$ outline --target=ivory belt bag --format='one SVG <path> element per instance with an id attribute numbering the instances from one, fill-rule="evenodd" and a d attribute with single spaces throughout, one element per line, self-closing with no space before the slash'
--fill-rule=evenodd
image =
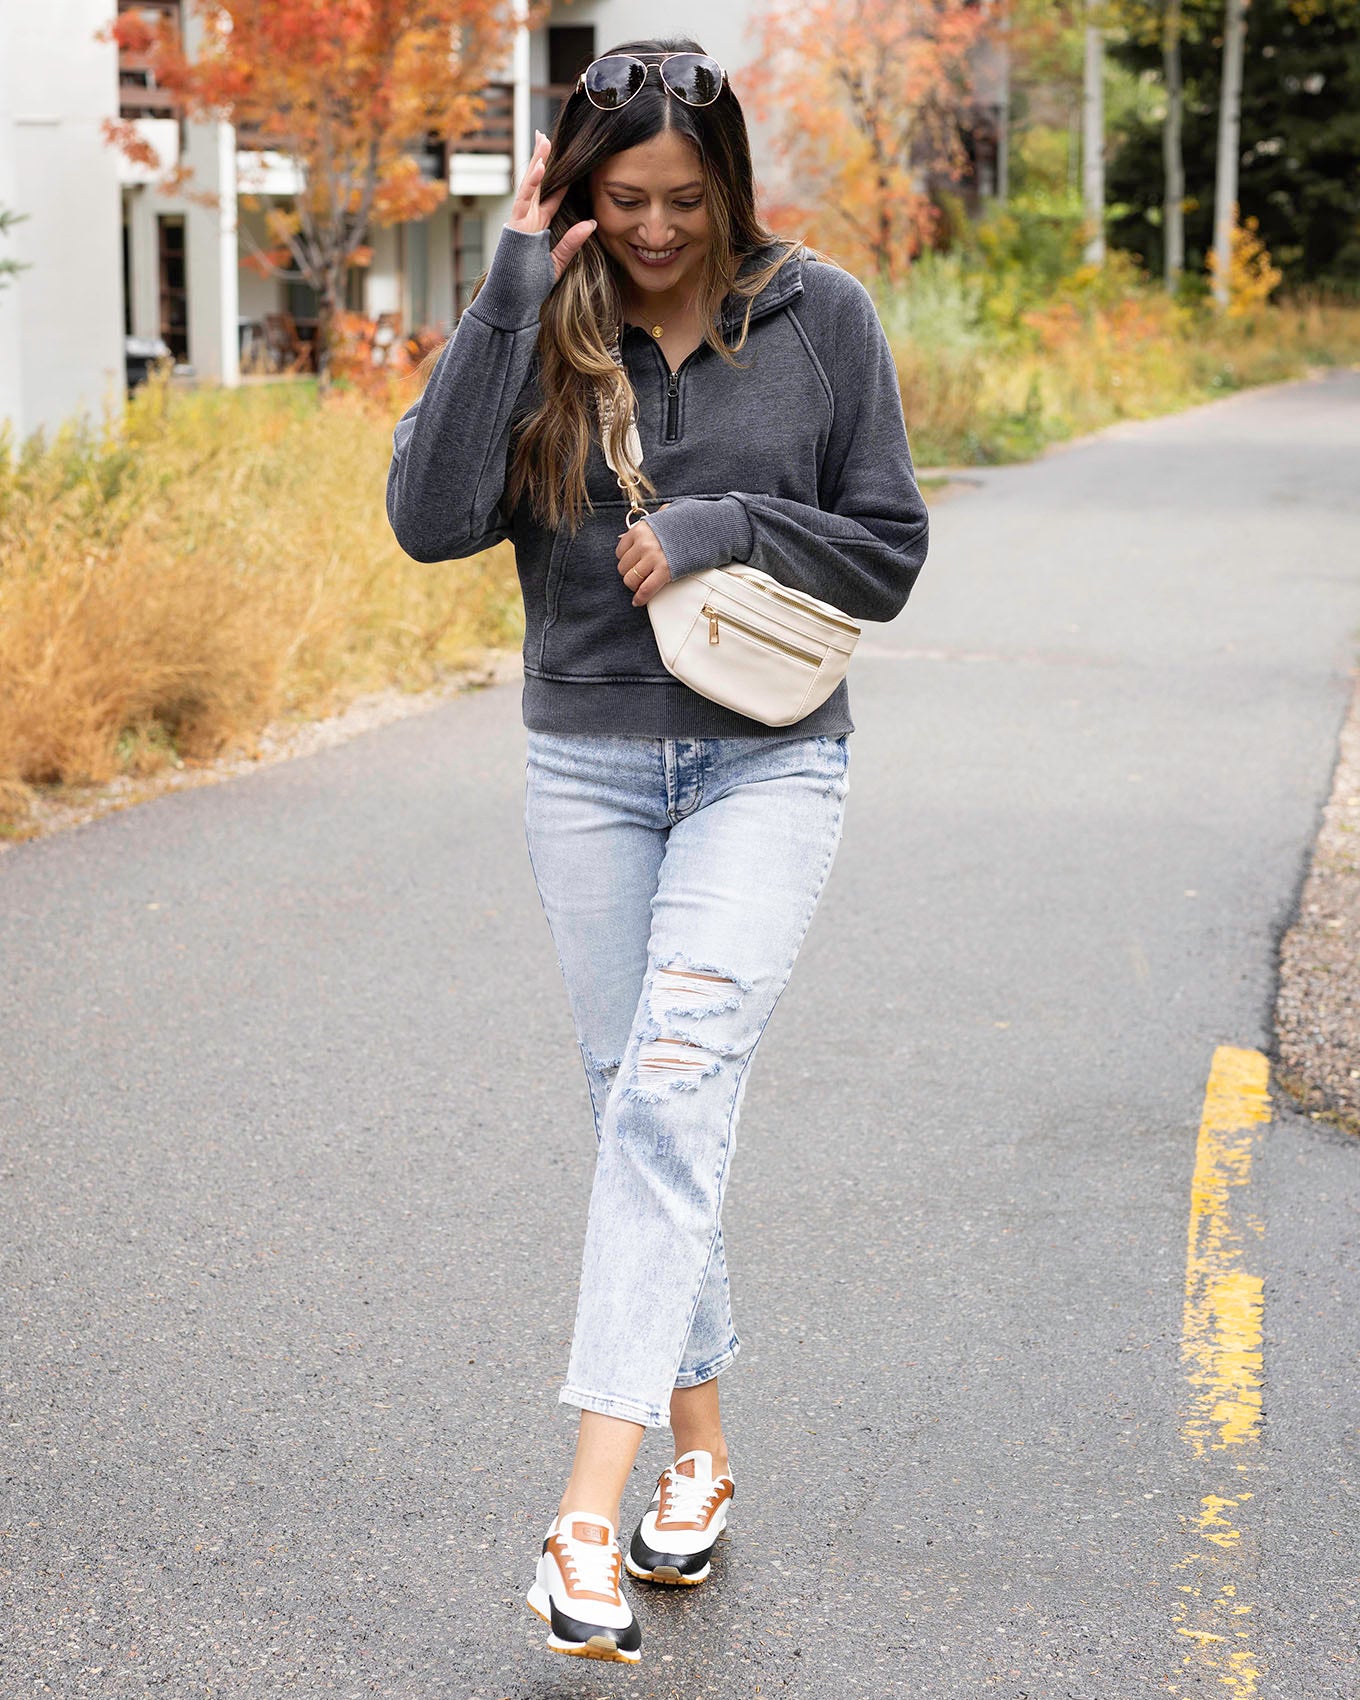
<path id="1" fill-rule="evenodd" d="M 735 563 L 691 572 L 663 586 L 646 604 L 660 656 L 668 671 L 697 692 L 744 715 L 772 726 L 788 725 L 806 716 L 828 698 L 845 676 L 860 629 L 858 623 L 832 605 L 782 583 L 758 567 Z"/>
<path id="2" fill-rule="evenodd" d="M 698 693 L 763 724 L 781 726 L 797 722 L 823 703 L 843 680 L 861 625 L 837 607 L 785 584 L 760 568 L 739 562 L 690 572 L 662 587 L 646 604 L 661 660 L 671 674 Z M 631 502 L 627 525 L 647 516 L 637 480 L 621 472 L 607 446 L 612 407 L 600 400 L 599 409 L 605 458 Z M 640 466 L 643 453 L 634 415 L 627 434 L 629 456 Z M 608 345 L 612 358 L 622 367 L 618 331 Z"/>

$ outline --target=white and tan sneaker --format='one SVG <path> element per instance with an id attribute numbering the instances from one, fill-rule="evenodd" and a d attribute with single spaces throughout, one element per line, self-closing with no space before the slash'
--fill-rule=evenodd
<path id="1" fill-rule="evenodd" d="M 641 1630 L 619 1586 L 621 1557 L 614 1524 L 602 1515 L 581 1511 L 567 1511 L 554 1520 L 542 1544 L 535 1581 L 527 1596 L 527 1603 L 550 1627 L 548 1649 L 562 1654 L 637 1663 L 641 1656 Z"/>
<path id="2" fill-rule="evenodd" d="M 712 1453 L 697 1448 L 686 1453 L 662 1471 L 649 1506 L 634 1531 L 625 1563 L 630 1576 L 668 1585 L 697 1585 L 710 1575 L 712 1549 L 727 1525 L 729 1505 L 736 1489 L 730 1474 L 714 1475 Z"/>

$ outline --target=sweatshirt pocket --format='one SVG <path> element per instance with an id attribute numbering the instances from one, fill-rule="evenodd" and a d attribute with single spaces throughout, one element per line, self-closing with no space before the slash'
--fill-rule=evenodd
<path id="1" fill-rule="evenodd" d="M 587 514 L 574 537 L 564 525 L 555 536 L 544 587 L 544 620 L 536 670 L 546 676 L 587 682 L 670 677 L 657 649 L 647 608 L 633 606 L 632 593 L 619 572 L 615 546 L 625 529 L 627 504 L 596 502 L 596 512 Z"/>

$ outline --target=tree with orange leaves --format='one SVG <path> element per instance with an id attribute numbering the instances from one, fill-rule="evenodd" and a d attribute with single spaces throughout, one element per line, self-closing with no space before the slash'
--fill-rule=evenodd
<path id="1" fill-rule="evenodd" d="M 270 208 L 265 223 L 274 245 L 246 259 L 262 275 L 302 277 L 319 296 L 318 364 L 324 376 L 342 302 L 346 270 L 371 259 L 367 238 L 374 228 L 429 216 L 447 195 L 447 185 L 422 177 L 416 154 L 431 133 L 451 141 L 473 129 L 485 105 L 480 96 L 490 74 L 506 58 L 516 22 L 539 22 L 548 0 L 533 0 L 517 19 L 513 0 L 192 0 L 204 28 L 191 58 L 170 18 L 128 10 L 98 34 L 146 57 L 157 84 L 176 98 L 186 119 L 227 120 L 295 161 L 301 185 L 290 209 Z M 161 163 L 130 121 L 104 120 L 105 139 L 155 172 Z M 162 177 L 160 186 L 215 206 L 217 197 L 185 188 L 193 169 L 182 165 Z"/>
<path id="2" fill-rule="evenodd" d="M 759 45 L 755 61 L 744 73 L 742 92 L 757 120 L 771 124 L 787 181 L 765 199 L 767 221 L 797 227 L 855 271 L 875 273 L 883 282 L 899 281 L 929 237 L 937 214 L 919 184 L 926 171 L 958 176 L 967 168 L 960 123 L 970 101 L 971 53 L 989 19 L 982 8 L 966 0 L 785 0 L 754 22 Z"/>

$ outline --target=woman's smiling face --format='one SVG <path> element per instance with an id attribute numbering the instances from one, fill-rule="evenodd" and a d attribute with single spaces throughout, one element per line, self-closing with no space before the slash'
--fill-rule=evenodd
<path id="1" fill-rule="evenodd" d="M 699 159 L 693 145 L 673 130 L 665 130 L 639 145 L 612 155 L 590 175 L 591 213 L 598 223 L 594 235 L 619 265 L 637 293 L 684 292 L 684 286 L 697 275 L 709 248 L 709 226 Z"/>

